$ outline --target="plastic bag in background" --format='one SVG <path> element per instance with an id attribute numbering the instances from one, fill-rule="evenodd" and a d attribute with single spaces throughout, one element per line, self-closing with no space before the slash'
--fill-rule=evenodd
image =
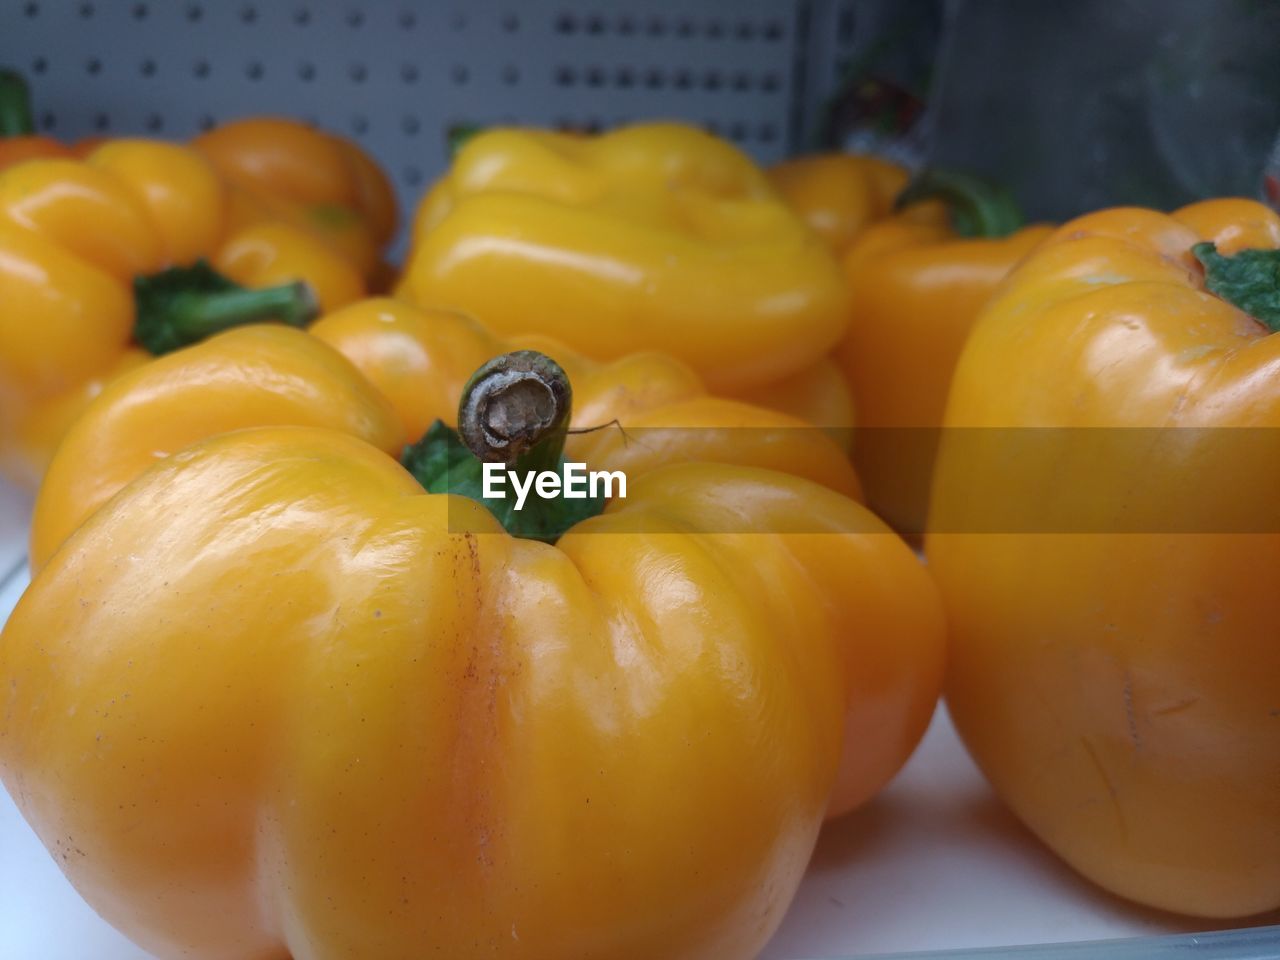
<path id="1" fill-rule="evenodd" d="M 1166 210 L 1203 197 L 1229 195 L 1262 196 L 1263 167 L 1280 125 L 1280 2 L 1261 0 L 1080 0 L 1059 4 L 1006 0 L 970 0 L 959 4 L 944 34 L 926 121 L 932 163 L 983 174 L 1008 184 L 1031 217 L 1062 220 L 1090 208 L 1135 203 Z M 1280 183 L 1280 145 L 1272 156 L 1272 172 Z"/>

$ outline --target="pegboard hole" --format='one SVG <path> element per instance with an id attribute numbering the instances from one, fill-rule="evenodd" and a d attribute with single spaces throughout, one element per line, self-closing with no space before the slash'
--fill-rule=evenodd
<path id="1" fill-rule="evenodd" d="M 775 73 L 769 73 L 762 77 L 760 85 L 763 92 L 770 93 L 777 92 L 781 87 L 781 78 Z"/>
<path id="2" fill-rule="evenodd" d="M 751 89 L 752 83 L 752 78 L 750 74 L 745 72 L 738 72 L 732 79 L 732 89 L 736 92 L 747 92 Z"/>
<path id="3" fill-rule="evenodd" d="M 417 66 L 413 64 L 405 64 L 401 66 L 400 74 L 400 78 L 403 83 L 407 85 L 412 85 L 417 83 L 420 78 L 420 72 Z"/>
<path id="4" fill-rule="evenodd" d="M 578 26 L 577 19 L 571 14 L 567 13 L 563 13 L 556 17 L 554 25 L 555 31 L 560 34 L 571 35 L 577 32 Z"/>
<path id="5" fill-rule="evenodd" d="M 300 27 L 304 27 L 308 25 L 312 18 L 311 12 L 309 8 L 304 6 L 296 9 L 293 15 L 293 22 Z"/>
<path id="6" fill-rule="evenodd" d="M 704 26 L 704 33 L 709 39 L 716 40 L 724 36 L 725 27 L 722 21 L 712 19 L 706 22 Z"/>
<path id="7" fill-rule="evenodd" d="M 593 15 L 587 19 L 585 26 L 587 34 L 597 36 L 603 34 L 606 29 L 605 21 L 602 17 Z"/>
<path id="8" fill-rule="evenodd" d="M 690 19 L 685 19 L 680 21 L 676 28 L 676 35 L 682 38 L 689 38 L 693 37 L 696 31 L 696 27 L 694 21 Z"/>
<path id="9" fill-rule="evenodd" d="M 750 41 L 754 39 L 756 35 L 756 27 L 752 22 L 743 20 L 736 25 L 734 36 L 741 41 Z"/>
<path id="10" fill-rule="evenodd" d="M 47 131 L 55 129 L 57 122 L 56 116 L 51 112 L 45 111 L 40 118 L 40 127 Z"/>
<path id="11" fill-rule="evenodd" d="M 633 72 L 630 68 L 622 67 L 615 72 L 614 81 L 615 86 L 621 89 L 629 89 L 633 87 L 635 82 L 635 77 Z"/>
<path id="12" fill-rule="evenodd" d="M 148 132 L 153 133 L 160 133 L 164 128 L 164 121 L 162 116 L 157 113 L 151 113 L 146 117 L 145 126 Z"/>
<path id="13" fill-rule="evenodd" d="M 265 72 L 265 65 L 260 61 L 253 60 L 247 63 L 245 69 L 245 76 L 252 82 L 257 82 L 263 79 Z"/>
<path id="14" fill-rule="evenodd" d="M 144 3 L 135 3 L 131 12 L 133 18 L 140 21 L 146 19 L 150 12 L 148 4 Z"/>
<path id="15" fill-rule="evenodd" d="M 94 130 L 101 133 L 108 131 L 111 125 L 109 115 L 105 113 L 99 112 L 94 116 Z"/>
<path id="16" fill-rule="evenodd" d="M 416 26 L 417 22 L 416 14 L 411 10 L 404 10 L 399 14 L 398 21 L 400 27 L 405 30 L 411 30 Z"/>
<path id="17" fill-rule="evenodd" d="M 659 37 L 664 36 L 667 32 L 667 25 L 665 21 L 657 16 L 649 20 L 646 29 L 647 33 L 653 37 Z"/>
<path id="18" fill-rule="evenodd" d="M 93 3 L 86 2 L 81 4 L 78 9 L 78 14 L 81 19 L 90 19 L 94 17 L 96 10 Z"/>
<path id="19" fill-rule="evenodd" d="M 416 136 L 420 132 L 421 124 L 417 117 L 412 115 L 407 115 L 402 118 L 401 125 L 402 132 L 407 136 Z"/>
<path id="20" fill-rule="evenodd" d="M 624 15 L 617 22 L 616 29 L 619 34 L 623 36 L 628 36 L 634 33 L 636 29 L 636 22 L 631 18 Z"/>
<path id="21" fill-rule="evenodd" d="M 693 77 L 689 70 L 680 70 L 674 75 L 673 82 L 674 87 L 679 90 L 687 90 L 691 88 L 693 84 Z"/>
<path id="22" fill-rule="evenodd" d="M 196 60 L 192 67 L 193 76 L 199 79 L 205 79 L 210 75 L 211 67 L 208 61 L 204 60 Z"/>
<path id="23" fill-rule="evenodd" d="M 764 25 L 763 35 L 766 40 L 773 42 L 779 41 L 783 38 L 785 31 L 782 21 L 776 20 L 772 20 Z"/>
<path id="24" fill-rule="evenodd" d="M 349 68 L 348 75 L 352 82 L 356 84 L 362 84 L 368 79 L 368 71 L 366 66 L 361 63 L 354 63 Z"/>
<path id="25" fill-rule="evenodd" d="M 40 12 L 40 7 L 38 3 L 34 2 L 29 2 L 24 4 L 22 9 L 24 17 L 31 18 L 36 18 Z"/>
<path id="26" fill-rule="evenodd" d="M 46 73 L 48 69 L 48 62 L 46 58 L 42 56 L 34 59 L 31 64 L 31 70 L 33 74 L 42 75 Z"/>
<path id="27" fill-rule="evenodd" d="M 452 67 L 451 74 L 451 79 L 454 84 L 459 86 L 466 85 L 470 79 L 470 71 L 464 64 L 456 64 Z"/>
<path id="28" fill-rule="evenodd" d="M 198 128 L 203 132 L 207 132 L 216 126 L 216 118 L 210 114 L 203 114 L 197 122 Z"/>
<path id="29" fill-rule="evenodd" d="M 662 89 L 666 83 L 666 78 L 662 71 L 657 69 L 650 69 L 645 73 L 644 80 L 645 86 L 650 89 Z"/>
<path id="30" fill-rule="evenodd" d="M 707 72 L 702 79 L 702 85 L 705 90 L 713 92 L 720 90 L 723 85 L 723 78 L 719 72 L 713 70 Z"/>
<path id="31" fill-rule="evenodd" d="M 251 4 L 243 6 L 240 11 L 239 18 L 243 24 L 250 25 L 256 22 L 258 18 L 258 12 L 257 7 Z"/>
<path id="32" fill-rule="evenodd" d="M 350 125 L 351 131 L 359 137 L 367 133 L 370 125 L 367 117 L 361 114 L 357 114 L 352 119 Z"/>
<path id="33" fill-rule="evenodd" d="M 141 61 L 139 65 L 139 72 L 144 77 L 151 77 L 155 75 L 157 71 L 157 63 L 152 59 L 148 58 Z"/>
<path id="34" fill-rule="evenodd" d="M 761 143 L 770 144 L 776 142 L 779 136 L 778 129 L 774 124 L 766 123 L 758 127 L 757 138 Z"/>
<path id="35" fill-rule="evenodd" d="M 502 27 L 505 32 L 510 33 L 518 32 L 520 28 L 520 19 L 515 13 L 507 13 L 502 20 Z"/>
<path id="36" fill-rule="evenodd" d="M 312 82 L 315 79 L 317 71 L 316 67 L 312 62 L 304 61 L 298 65 L 297 74 L 300 80 L 306 83 Z"/>
<path id="37" fill-rule="evenodd" d="M 189 22 L 196 23 L 201 21 L 204 16 L 204 9 L 202 5 L 198 4 L 189 4 L 186 10 L 186 17 Z"/>
<path id="38" fill-rule="evenodd" d="M 423 181 L 423 175 L 421 170 L 415 166 L 409 166 L 404 169 L 403 174 L 403 179 L 408 186 L 413 187 L 417 187 L 421 185 Z"/>
<path id="39" fill-rule="evenodd" d="M 364 25 L 365 21 L 365 15 L 360 9 L 353 9 L 346 15 L 346 22 L 348 26 L 353 29 L 358 29 Z"/>
<path id="40" fill-rule="evenodd" d="M 97 76 L 102 72 L 103 66 L 101 60 L 96 58 L 92 58 L 86 61 L 85 68 L 87 73 L 92 76 Z"/>
<path id="41" fill-rule="evenodd" d="M 509 86 L 513 86 L 519 83 L 520 77 L 520 72 L 517 66 L 513 64 L 508 64 L 503 68 L 501 76 L 503 83 Z"/>

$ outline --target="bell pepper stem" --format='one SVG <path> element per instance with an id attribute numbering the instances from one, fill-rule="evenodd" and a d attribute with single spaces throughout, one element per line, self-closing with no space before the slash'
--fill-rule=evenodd
<path id="1" fill-rule="evenodd" d="M 301 328 L 319 313 L 317 299 L 308 284 L 297 282 L 259 289 L 244 288 L 220 275 L 202 260 L 191 267 L 169 269 L 153 276 L 135 278 L 134 284 L 136 311 L 134 339 L 156 356 L 202 341 L 215 334 L 239 325 L 274 321 Z"/>
<path id="2" fill-rule="evenodd" d="M 458 413 L 458 433 L 437 421 L 419 442 L 405 449 L 401 462 L 428 492 L 457 494 L 484 504 L 511 535 L 553 543 L 571 527 L 604 509 L 604 498 L 545 496 L 534 485 L 534 479 L 547 472 L 564 476 L 563 451 L 571 420 L 572 390 L 565 372 L 553 359 L 535 351 L 517 351 L 491 359 L 471 377 L 463 391 Z M 522 503 L 504 491 L 489 496 L 485 465 L 499 463 L 529 492 Z"/>
<path id="3" fill-rule="evenodd" d="M 1229 257 L 1220 253 L 1213 242 L 1203 242 L 1192 246 L 1192 252 L 1205 270 L 1205 286 L 1212 293 L 1248 314 L 1273 333 L 1280 332 L 1280 249 L 1245 249 Z"/>
<path id="4" fill-rule="evenodd" d="M 1017 203 L 1007 189 L 978 177 L 953 171 L 931 169 L 920 172 L 895 200 L 895 208 L 900 209 L 923 200 L 939 199 L 948 205 L 956 231 L 962 236 L 980 238 L 996 238 L 1006 236 L 1018 230 L 1025 222 Z"/>
<path id="5" fill-rule="evenodd" d="M 28 136 L 34 134 L 35 128 L 29 87 L 22 75 L 10 70 L 0 70 L 0 138 Z"/>
<path id="6" fill-rule="evenodd" d="M 568 378 L 555 361 L 537 351 L 523 350 L 493 358 L 473 374 L 463 391 L 458 414 L 459 432 L 463 441 L 481 462 L 503 462 L 509 469 L 519 472 L 554 470 L 559 462 L 567 435 L 570 420 L 572 393 Z"/>

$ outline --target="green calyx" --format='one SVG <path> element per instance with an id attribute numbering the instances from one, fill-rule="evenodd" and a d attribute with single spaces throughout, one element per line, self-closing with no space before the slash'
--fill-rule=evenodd
<path id="1" fill-rule="evenodd" d="M 453 159 L 470 140 L 483 131 L 484 127 L 474 124 L 458 124 L 449 128 L 446 134 L 446 146 L 448 158 Z"/>
<path id="2" fill-rule="evenodd" d="M 35 128 L 29 87 L 22 75 L 10 70 L 0 70 L 0 138 L 28 136 L 34 134 Z"/>
<path id="3" fill-rule="evenodd" d="M 574 525 L 603 511 L 605 500 L 601 497 L 540 496 L 535 478 L 544 473 L 557 473 L 561 492 L 566 486 L 563 451 L 570 420 L 572 395 L 568 378 L 556 362 L 535 351 L 518 351 L 492 359 L 472 376 L 462 394 L 456 432 L 438 420 L 419 442 L 406 448 L 400 461 L 428 492 L 457 494 L 483 504 L 513 536 L 553 543 Z M 502 465 L 504 480 L 498 487 L 503 496 L 485 496 L 485 463 Z M 514 488 L 519 483 L 528 490 L 522 505 Z"/>
<path id="4" fill-rule="evenodd" d="M 1213 242 L 1203 242 L 1192 246 L 1192 253 L 1204 267 L 1206 288 L 1212 293 L 1248 314 L 1273 332 L 1280 331 L 1280 249 L 1247 249 L 1230 256 L 1221 255 Z"/>
<path id="5" fill-rule="evenodd" d="M 952 171 L 936 170 L 924 170 L 896 197 L 895 208 L 900 209 L 924 200 L 939 199 L 948 205 L 955 229 L 961 236 L 976 238 L 999 238 L 1011 234 L 1023 226 L 1024 220 L 1021 211 L 1012 195 L 1006 188 L 972 175 Z"/>
<path id="6" fill-rule="evenodd" d="M 318 303 L 309 286 L 301 282 L 260 289 L 244 288 L 216 272 L 206 261 L 201 260 L 189 267 L 174 268 L 134 280 L 135 310 L 134 340 L 156 356 L 193 344 L 232 327 L 260 322 L 279 322 L 298 327 L 304 326 L 318 315 Z"/>

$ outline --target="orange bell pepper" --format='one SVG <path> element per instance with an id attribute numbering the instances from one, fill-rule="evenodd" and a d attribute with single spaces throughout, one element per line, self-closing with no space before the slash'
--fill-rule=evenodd
<path id="1" fill-rule="evenodd" d="M 784 163 L 772 172 L 774 184 L 840 256 L 851 299 L 851 322 L 833 357 L 851 387 L 858 416 L 853 455 L 872 507 L 900 531 L 915 536 L 923 532 L 934 456 L 952 371 L 979 310 L 1010 269 L 1051 231 L 1048 226 L 1019 227 L 1021 219 L 1010 197 L 971 177 L 931 172 L 907 187 L 905 170 L 871 157 L 824 155 Z"/>
<path id="2" fill-rule="evenodd" d="M 230 234 L 228 189 L 205 159 L 188 148 L 154 142 L 118 140 L 98 148 L 84 161 L 49 159 L 20 164 L 0 173 L 0 382 L 0 462 L 8 475 L 30 486 L 38 480 L 62 433 L 83 403 L 113 377 L 139 363 L 141 351 L 162 352 L 229 325 L 272 317 L 303 323 L 318 307 L 335 307 L 363 295 L 363 283 L 353 267 L 317 239 L 285 224 L 260 223 Z M 237 286 L 283 282 L 284 286 L 250 292 Z M 214 274 L 201 259 L 223 272 Z"/>
<path id="3" fill-rule="evenodd" d="M 576 392 L 562 369 L 542 354 L 506 353 L 470 377 L 457 405 L 460 434 L 403 466 L 359 436 L 390 443 L 391 410 L 331 348 L 287 327 L 233 330 L 134 373 L 187 394 L 182 410 L 250 409 L 272 388 L 294 394 L 293 414 L 332 416 L 331 426 L 276 426 L 219 433 L 149 467 L 79 528 L 39 571 L 0 639 L 0 777 L 49 849 L 75 851 L 58 863 L 89 904 L 157 956 L 206 960 L 236 957 L 463 957 L 748 960 L 772 935 L 801 879 L 825 814 L 867 798 L 901 762 L 931 713 L 941 666 L 943 622 L 928 574 L 903 543 L 863 507 L 823 486 L 786 473 L 683 456 L 632 477 L 628 491 L 538 543 L 464 488 L 486 459 L 519 471 L 559 462 Z M 390 313 L 399 349 L 383 353 L 358 315 L 342 317 L 330 332 L 358 339 L 383 374 L 395 378 L 390 358 L 430 350 L 416 315 L 384 302 L 369 313 Z M 257 337 L 312 343 L 275 354 L 290 372 L 304 351 L 314 360 L 311 403 L 298 377 L 246 376 L 264 350 L 230 344 Z M 177 373 L 183 358 L 216 375 L 218 350 L 232 369 L 217 385 Z M 154 426 L 180 425 L 170 393 Z M 629 374 L 607 389 L 618 403 L 631 401 Z"/>
<path id="4" fill-rule="evenodd" d="M 1113 892 L 1157 908 L 1208 917 L 1240 917 L 1280 908 L 1280 596 L 1267 581 L 1280 564 L 1280 519 L 1275 508 L 1280 410 L 1280 217 L 1258 202 L 1230 199 L 1201 202 L 1168 215 L 1130 207 L 1092 213 L 1064 225 L 1016 269 L 981 315 L 956 370 L 938 463 L 927 553 L 946 600 L 953 632 L 947 696 L 957 729 L 998 792 L 1023 822 L 1074 868 Z"/>
<path id="5" fill-rule="evenodd" d="M 377 277 L 381 268 L 380 253 L 395 234 L 397 222 L 396 198 L 388 178 L 372 158 L 352 142 L 285 118 L 258 117 L 224 123 L 195 138 L 190 144 L 207 158 L 218 172 L 240 191 L 235 214 L 237 223 L 245 223 L 264 217 L 283 220 L 317 234 L 355 264 L 367 281 Z"/>

